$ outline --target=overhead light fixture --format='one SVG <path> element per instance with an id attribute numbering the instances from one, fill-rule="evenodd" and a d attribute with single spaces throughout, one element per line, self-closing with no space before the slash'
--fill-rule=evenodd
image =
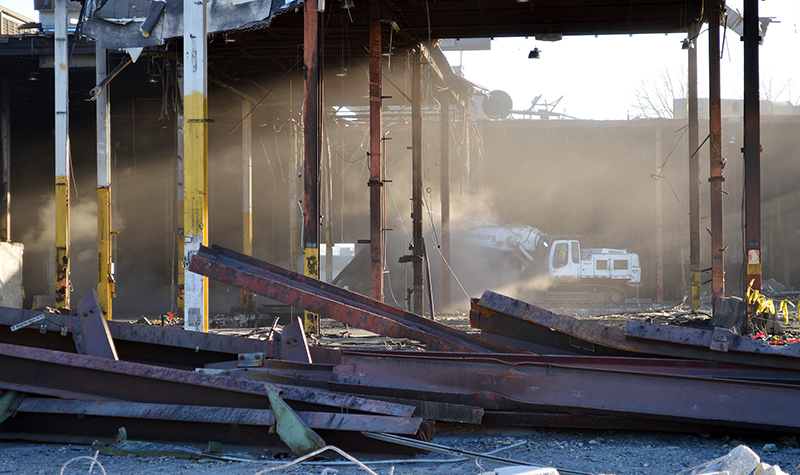
<path id="1" fill-rule="evenodd" d="M 351 9 L 355 7 L 354 2 L 354 0 L 342 0 L 341 4 L 341 8 L 343 9 L 347 9 L 347 10 Z"/>
<path id="2" fill-rule="evenodd" d="M 160 76 L 158 73 L 154 72 L 152 73 L 150 73 L 148 77 L 148 82 L 154 84 L 159 82 L 160 80 Z"/>
<path id="3" fill-rule="evenodd" d="M 235 33 L 230 33 L 230 32 L 224 34 L 224 42 L 227 44 L 236 42 L 236 37 Z"/>
<path id="4" fill-rule="evenodd" d="M 41 74 L 37 71 L 32 71 L 27 77 L 27 79 L 30 81 L 40 81 L 41 79 Z"/>
<path id="5" fill-rule="evenodd" d="M 346 77 L 347 75 L 347 70 L 346 68 L 342 68 L 340 71 L 335 74 L 335 76 L 340 77 Z"/>
<path id="6" fill-rule="evenodd" d="M 688 38 L 685 38 L 682 42 L 682 49 L 685 50 L 694 49 L 694 44 L 692 40 Z"/>
<path id="7" fill-rule="evenodd" d="M 540 57 L 540 50 L 536 46 L 533 50 L 531 50 L 528 56 L 529 59 L 539 59 Z"/>

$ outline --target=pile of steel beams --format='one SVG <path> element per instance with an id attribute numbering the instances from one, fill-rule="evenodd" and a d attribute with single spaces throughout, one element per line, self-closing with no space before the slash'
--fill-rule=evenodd
<path id="1" fill-rule="evenodd" d="M 482 330 L 482 339 L 358 295 L 219 247 L 202 248 L 189 264 L 192 270 L 231 285 L 389 337 L 411 338 L 426 345 L 429 351 L 357 351 L 309 347 L 299 320 L 261 340 L 190 332 L 178 329 L 105 321 L 94 298 L 86 298 L 71 315 L 0 308 L 0 437 L 77 442 L 110 441 L 122 426 L 132 439 L 242 445 L 303 452 L 327 442 L 357 452 L 414 453 L 417 449 L 367 438 L 363 433 L 383 433 L 424 440 L 432 437 L 430 421 L 499 425 L 692 431 L 754 431 L 800 433 L 800 413 L 769 409 L 795 406 L 800 397 L 799 353 L 795 347 L 777 350 L 723 330 L 703 331 L 632 322 L 623 330 L 558 315 L 489 291 L 472 303 L 471 323 Z M 297 450 L 297 437 L 311 444 Z M 753 412 L 754 400 L 768 408 Z"/>

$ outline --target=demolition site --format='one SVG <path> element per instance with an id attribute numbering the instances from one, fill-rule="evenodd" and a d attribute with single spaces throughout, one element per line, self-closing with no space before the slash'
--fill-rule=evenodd
<path id="1" fill-rule="evenodd" d="M 768 475 L 800 472 L 800 355 L 798 313 L 800 273 L 797 152 L 800 148 L 800 106 L 760 93 L 759 53 L 770 47 L 767 27 L 781 19 L 759 16 L 759 1 L 747 0 L 737 9 L 721 0 L 554 1 L 550 0 L 207 0 L 33 0 L 39 21 L 0 8 L 0 473 L 215 474 L 682 474 Z M 494 38 L 536 38 L 537 44 L 521 61 L 546 61 L 547 46 L 570 37 L 679 35 L 686 66 L 666 115 L 641 113 L 623 120 L 587 120 L 569 115 L 538 95 L 526 110 L 514 104 L 508 92 L 470 80 L 470 70 L 452 61 L 466 50 L 490 50 Z M 745 67 L 737 98 L 722 97 L 720 61 L 739 54 Z"/>

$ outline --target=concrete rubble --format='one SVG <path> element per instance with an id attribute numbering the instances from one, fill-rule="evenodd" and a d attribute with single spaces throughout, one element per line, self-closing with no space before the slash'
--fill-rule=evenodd
<path id="1" fill-rule="evenodd" d="M 732 450 L 726 455 L 692 468 L 682 472 L 678 475 L 779 475 L 784 473 L 779 466 L 772 466 L 761 462 L 759 456 L 751 449 L 744 445 L 739 445 Z"/>

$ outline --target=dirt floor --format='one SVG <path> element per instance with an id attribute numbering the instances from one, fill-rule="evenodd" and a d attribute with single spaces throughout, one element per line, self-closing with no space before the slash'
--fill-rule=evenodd
<path id="1" fill-rule="evenodd" d="M 653 475 L 675 474 L 726 454 L 737 445 L 744 444 L 754 450 L 766 464 L 778 465 L 788 474 L 800 474 L 800 437 L 758 436 L 735 432 L 714 434 L 612 431 L 586 431 L 437 424 L 433 442 L 440 445 L 504 458 L 535 466 L 559 468 L 562 473 Z M 349 462 L 319 459 L 285 468 L 279 468 L 295 459 L 288 455 L 278 459 L 270 455 L 230 452 L 224 449 L 218 459 L 206 458 L 195 460 L 158 455 L 149 457 L 96 455 L 100 466 L 90 467 L 95 453 L 89 446 L 16 442 L 0 442 L 0 473 L 24 475 L 100 473 L 126 475 L 186 474 L 211 475 L 253 475 L 264 473 L 301 474 L 348 475 L 369 472 Z M 372 460 L 365 456 L 354 455 L 378 474 L 421 475 L 479 474 L 503 466 L 491 461 L 467 459 L 432 452 L 412 459 Z M 551 310 L 556 312 L 594 320 L 610 325 L 620 325 L 632 318 L 654 322 L 703 327 L 709 317 L 704 313 L 692 313 L 680 306 L 650 306 L 643 308 L 637 303 L 634 308 L 615 309 L 602 316 L 567 308 Z M 420 345 L 410 340 L 388 339 L 332 321 L 324 321 L 321 335 L 310 339 L 311 344 L 330 347 L 416 349 Z M 436 320 L 462 330 L 472 332 L 466 313 L 437 314 Z M 791 313 L 784 339 L 796 338 L 799 333 L 796 307 Z M 215 330 L 221 333 L 256 336 L 254 328 L 228 328 Z M 188 447 L 156 446 L 156 450 L 179 450 L 200 453 L 200 449 Z M 759 404 L 754 404 L 754 410 L 759 410 Z"/>

